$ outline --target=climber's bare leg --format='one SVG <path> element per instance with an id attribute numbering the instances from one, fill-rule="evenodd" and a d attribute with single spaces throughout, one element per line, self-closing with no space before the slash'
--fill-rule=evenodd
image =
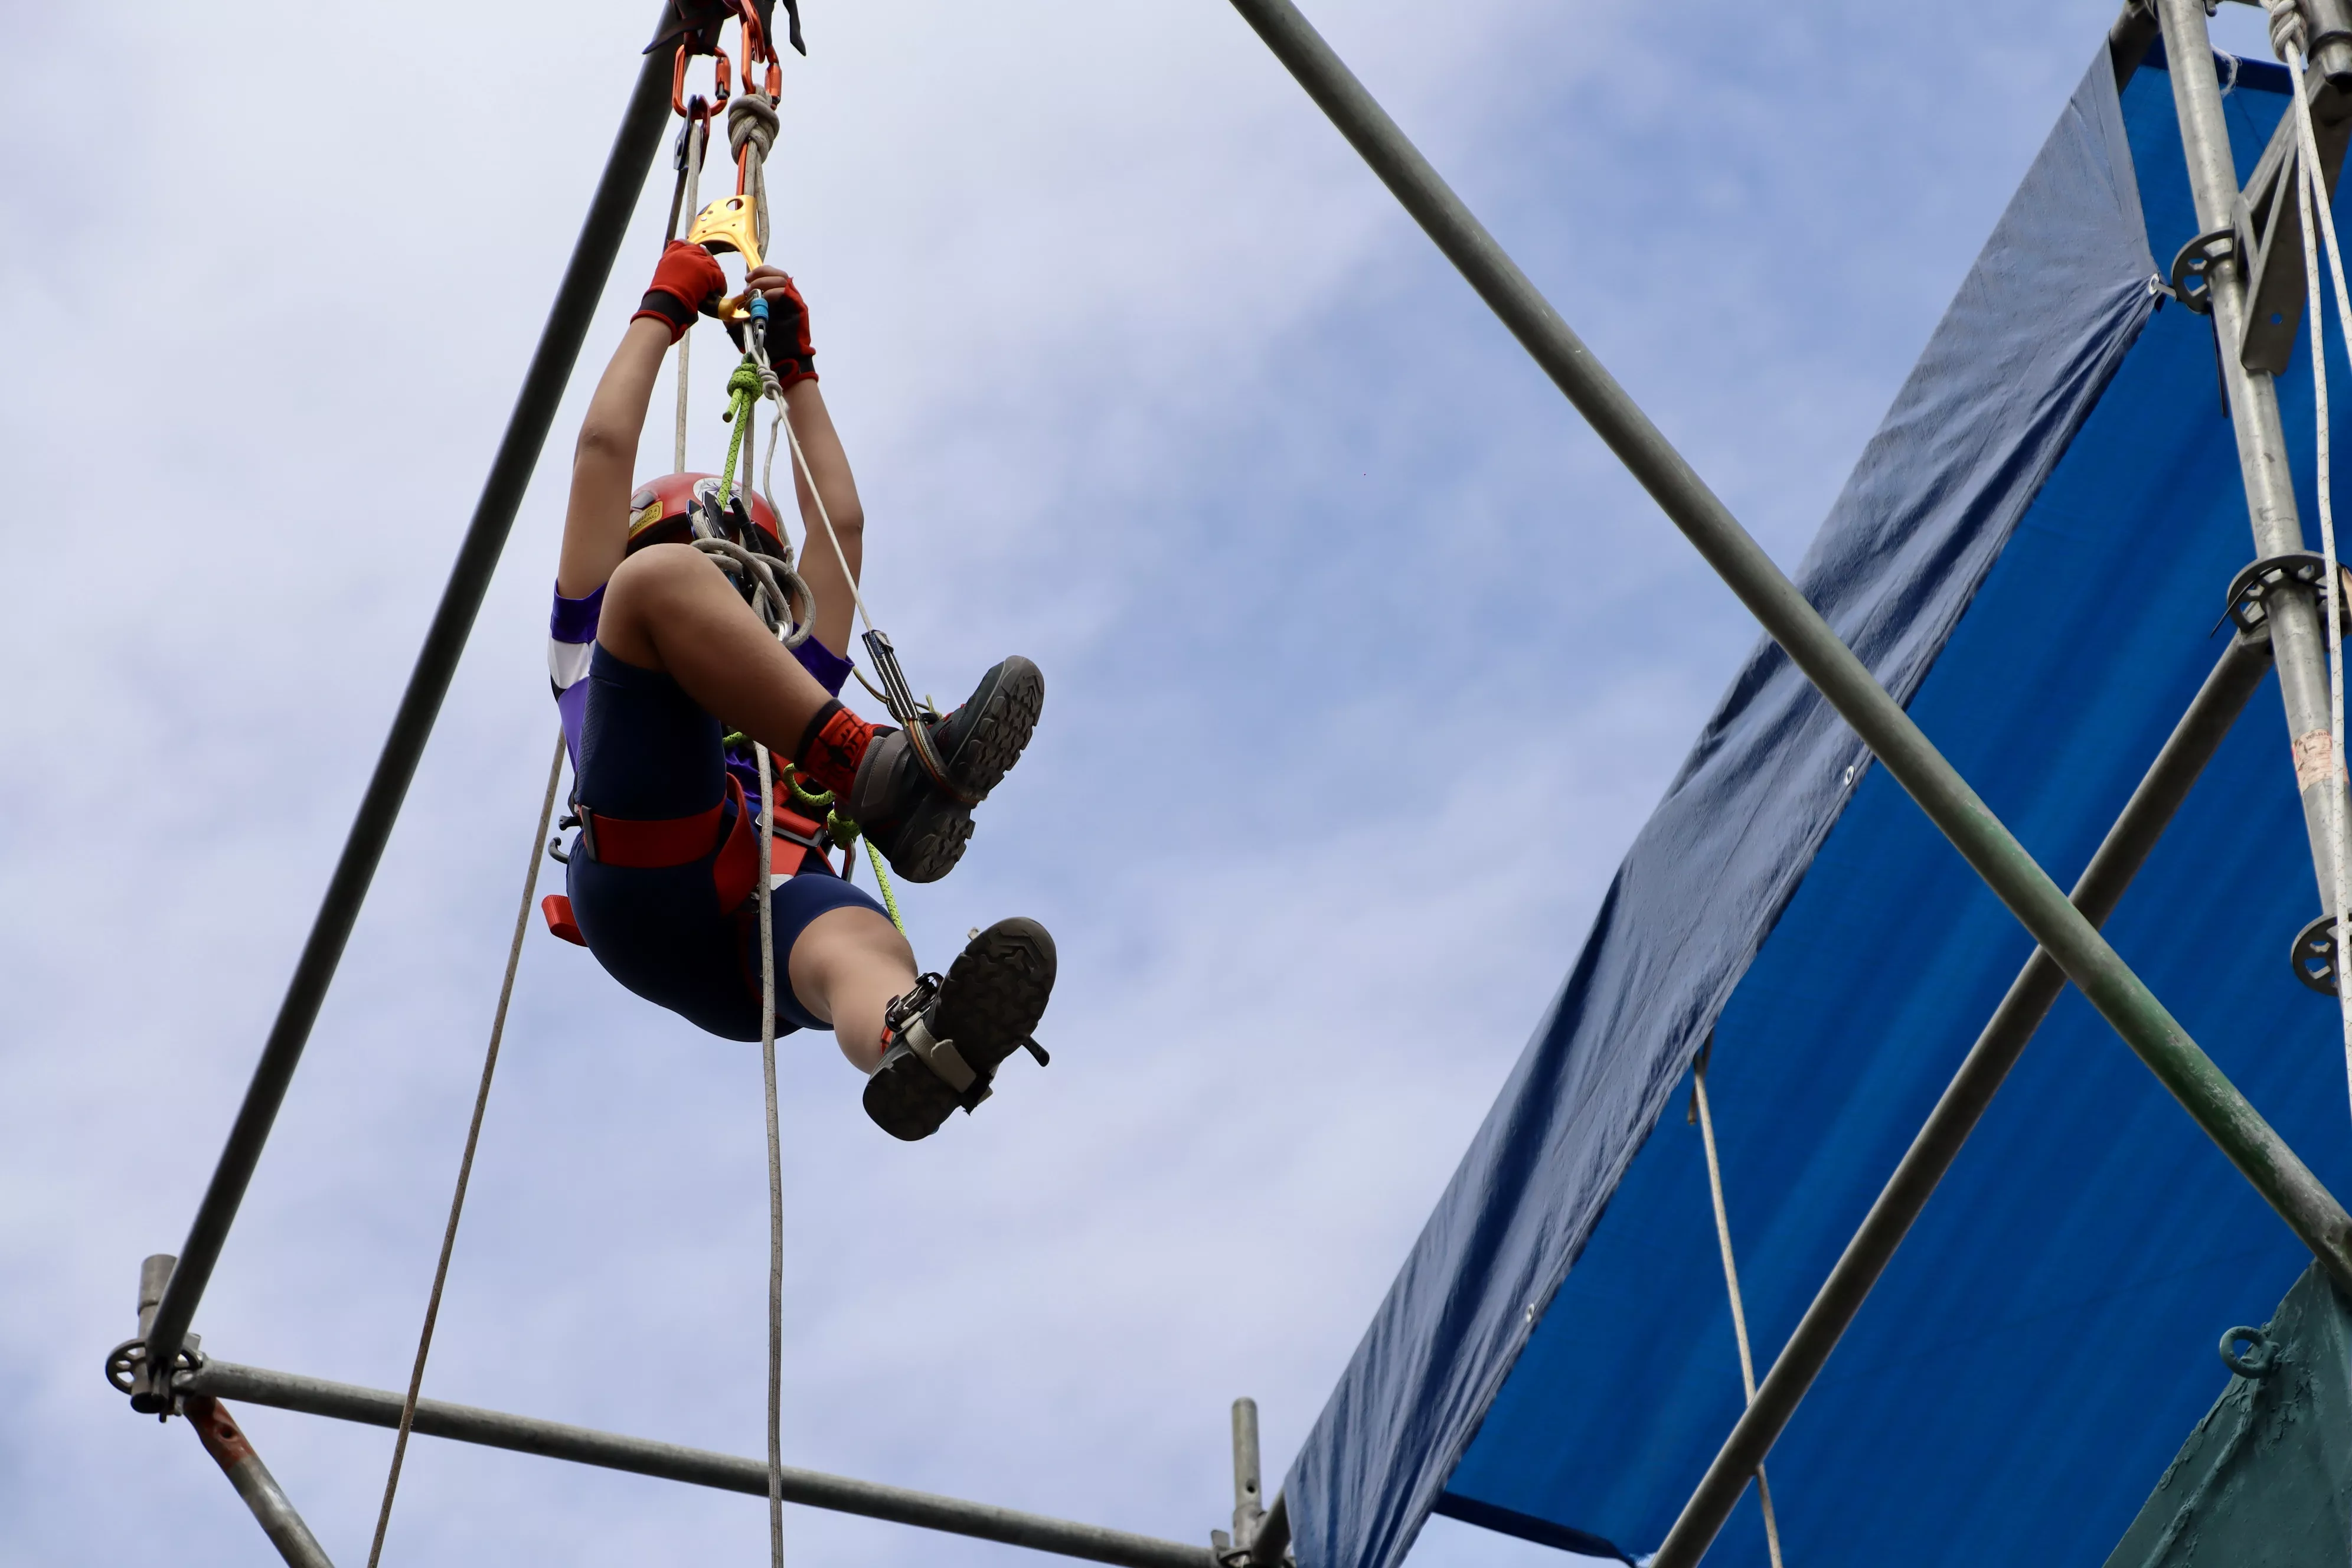
<path id="1" fill-rule="evenodd" d="M 794 756 L 811 720 L 831 700 L 828 693 L 765 626 L 711 559 L 686 543 L 664 543 L 642 549 L 621 563 L 610 578 L 598 625 L 597 642 L 610 655 L 639 668 L 667 671 L 697 705 L 787 759 Z"/>
<path id="2" fill-rule="evenodd" d="M 891 1001 L 912 988 L 918 974 L 910 945 L 886 917 L 866 908 L 845 907 L 829 910 L 809 923 L 791 950 L 787 968 L 793 993 L 811 1014 L 832 1026 L 844 1056 L 863 1073 L 872 1073 L 883 1055 L 884 1013 Z"/>

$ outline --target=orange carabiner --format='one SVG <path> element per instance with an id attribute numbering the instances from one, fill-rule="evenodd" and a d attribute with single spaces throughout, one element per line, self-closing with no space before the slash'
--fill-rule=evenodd
<path id="1" fill-rule="evenodd" d="M 730 7 L 739 17 L 742 39 L 745 87 L 749 91 L 753 68 L 764 60 L 766 67 L 764 94 L 772 103 L 780 96 L 782 82 L 780 58 L 759 20 L 757 7 L 748 0 L 730 0 Z"/>
<path id="2" fill-rule="evenodd" d="M 685 86 L 689 50 L 683 39 L 675 58 L 672 95 L 673 112 L 682 118 L 690 118 Z M 731 94 L 731 73 L 729 58 L 724 50 L 714 47 L 711 52 L 715 58 L 715 92 L 709 109 L 724 108 Z"/>

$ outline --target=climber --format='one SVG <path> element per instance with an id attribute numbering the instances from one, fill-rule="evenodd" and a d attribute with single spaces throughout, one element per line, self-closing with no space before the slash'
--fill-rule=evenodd
<path id="1" fill-rule="evenodd" d="M 919 974 L 911 947 L 871 895 L 834 872 L 817 820 L 829 802 L 910 882 L 934 881 L 956 865 L 971 833 L 971 811 L 1021 755 L 1042 708 L 1042 674 L 1017 655 L 991 668 L 961 708 L 921 721 L 945 779 L 934 777 L 903 730 L 867 723 L 837 699 L 850 668 L 850 574 L 860 570 L 862 516 L 852 475 L 816 383 L 804 300 L 785 273 L 763 265 L 746 279 L 770 304 L 769 354 L 807 464 L 795 481 L 807 537 L 803 561 L 814 602 L 812 636 L 795 649 L 782 645 L 710 556 L 692 547 L 690 512 L 719 486 L 706 476 L 673 475 L 632 491 L 631 474 L 655 378 L 667 351 L 726 287 L 720 267 L 701 247 L 672 241 L 594 394 L 578 440 L 551 624 L 551 672 L 572 759 L 580 833 L 569 858 L 570 930 L 624 986 L 724 1038 L 759 1040 L 762 1023 L 757 881 L 759 781 L 749 742 L 763 742 L 777 763 L 772 923 L 778 1030 L 832 1028 L 846 1058 L 868 1076 L 863 1104 L 875 1121 L 898 1139 L 918 1140 L 987 1096 L 1000 1063 L 1031 1041 L 1055 978 L 1055 944 L 1037 921 L 1011 918 L 977 932 L 944 975 Z M 767 500 L 748 494 L 736 506 L 768 555 L 787 554 Z M 813 484 L 822 493 L 834 540 L 823 538 Z"/>

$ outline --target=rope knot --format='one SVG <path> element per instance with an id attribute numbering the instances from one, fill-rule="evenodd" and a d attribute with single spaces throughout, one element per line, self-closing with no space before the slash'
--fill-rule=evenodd
<path id="1" fill-rule="evenodd" d="M 757 160 L 763 163 L 772 150 L 780 128 L 779 117 L 772 101 L 760 93 L 743 93 L 730 99 L 728 118 L 728 135 L 731 151 L 740 158 L 747 143 L 755 147 Z"/>
<path id="2" fill-rule="evenodd" d="M 747 353 L 730 375 L 726 389 L 730 398 L 740 395 L 755 400 L 762 394 L 764 383 L 760 369 L 753 356 Z"/>
<path id="3" fill-rule="evenodd" d="M 2303 56 L 2308 33 L 2299 0 L 2264 0 L 2270 35 L 2275 53 L 2282 61 L 2294 61 Z"/>

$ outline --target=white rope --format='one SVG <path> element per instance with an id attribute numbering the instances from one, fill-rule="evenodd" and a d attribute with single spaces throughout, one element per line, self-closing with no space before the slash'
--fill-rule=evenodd
<path id="1" fill-rule="evenodd" d="M 2347 821 L 2342 579 L 2332 512 L 2331 426 L 2325 340 L 2326 302 L 2322 295 L 2318 254 L 2324 237 L 2341 331 L 2352 343 L 2352 292 L 2348 292 L 2328 195 L 2323 179 L 2305 84 L 2302 19 L 2292 0 L 2270 0 L 2271 29 L 2292 75 L 2299 151 L 2297 189 L 2302 230 L 2314 386 L 2316 440 L 2316 490 L 2324 563 L 2323 599 L 2326 606 L 2330 700 L 2330 765 L 2327 777 L 2332 857 L 2331 876 L 2336 953 L 2335 966 L 2347 1087 L 2347 1101 L 2352 1101 L 2352 983 L 2347 983 L 2347 963 L 2352 963 L 2352 876 L 2351 823 Z"/>
<path id="2" fill-rule="evenodd" d="M 758 884 L 760 902 L 759 935 L 761 959 L 761 1054 L 768 1153 L 771 1253 L 768 1298 L 769 1332 L 767 1393 L 768 1483 L 772 1568 L 783 1568 L 781 1433 L 781 1365 L 782 1352 L 782 1193 L 775 1045 L 776 988 L 772 907 L 773 784 L 771 756 L 764 745 L 754 742 L 761 799 Z"/>
<path id="3" fill-rule="evenodd" d="M 2305 29 L 2298 0 L 2264 0 L 2270 35 L 2274 50 L 2283 61 L 2286 61 L 2299 78 L 2300 72 L 2291 56 L 2299 56 L 2305 46 Z"/>
<path id="4" fill-rule="evenodd" d="M 799 473 L 806 482 L 826 535 L 850 592 L 856 613 L 871 632 L 876 624 L 862 596 L 856 574 L 851 569 L 833 525 L 825 502 L 806 458 L 787 406 L 781 385 L 769 394 L 776 404 L 777 418 L 795 459 Z M 773 451 L 773 434 L 772 430 L 771 458 Z"/>
<path id="5" fill-rule="evenodd" d="M 815 605 L 813 593 L 795 569 L 788 544 L 782 558 L 755 552 L 730 540 L 710 537 L 692 540 L 693 548 L 711 557 L 730 576 L 741 576 L 752 585 L 753 609 L 786 648 L 798 648 L 811 634 Z"/>
<path id="6" fill-rule="evenodd" d="M 1740 1287 L 1738 1282 L 1709 1103 L 1706 1090 L 1706 1055 L 1694 1067 L 1694 1102 L 1702 1134 L 1715 1218 L 1747 1405 L 1752 1405 L 1758 1393 Z M 1764 1466 L 1759 1463 L 1756 1475 L 1771 1568 L 1782 1568 L 1782 1557 L 1774 1508 Z"/>
<path id="7" fill-rule="evenodd" d="M 566 758 L 566 738 L 559 728 L 541 808 L 533 832 L 527 873 L 446 1222 L 415 1353 L 396 1429 L 395 1442 L 368 1558 L 369 1568 L 376 1568 L 381 1560 L 459 1226 L 533 903 L 540 867 Z"/>
<path id="8" fill-rule="evenodd" d="M 775 782 L 770 751 L 753 741 L 761 796 L 758 879 L 761 994 L 761 1058 L 768 1162 L 771 1247 L 768 1299 L 767 1425 L 772 1568 L 783 1566 L 781 1431 L 783 1235 L 782 1162 L 775 1047 L 777 981 L 772 905 Z M 785 647 L 793 647 L 807 637 L 814 605 L 788 559 L 780 564 L 724 540 L 696 540 L 696 545 L 721 565 L 746 568 L 756 611 Z M 800 596 L 797 627 L 787 592 L 774 574 L 778 569 Z"/>
<path id="9" fill-rule="evenodd" d="M 686 470 L 689 397 L 689 365 L 692 321 L 677 339 L 677 380 L 673 473 Z M 698 209 L 698 184 L 705 152 L 707 133 L 704 121 L 698 120 L 689 127 L 688 163 L 686 198 L 680 205 L 678 224 L 681 234 L 669 237 L 681 237 L 683 232 L 689 231 Z"/>
<path id="10" fill-rule="evenodd" d="M 753 203 L 755 222 L 755 240 L 764 257 L 770 246 L 769 206 L 764 181 L 764 163 L 771 152 L 781 124 L 773 103 L 762 94 L 747 90 L 733 97 L 729 105 L 728 137 L 731 152 L 740 162 L 749 147 L 751 155 L 743 165 L 743 194 Z"/>

